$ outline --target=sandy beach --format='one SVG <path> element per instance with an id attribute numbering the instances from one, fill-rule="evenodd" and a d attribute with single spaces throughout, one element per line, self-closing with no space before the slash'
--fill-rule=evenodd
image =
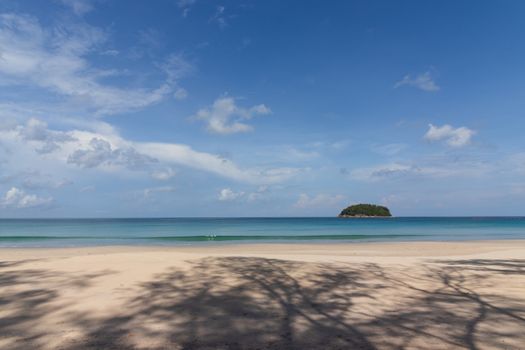
<path id="1" fill-rule="evenodd" d="M 10 249 L 0 249 L 0 349 L 524 349 L 525 340 L 525 241 L 481 241 L 477 242 L 363 243 L 357 244 L 272 244 L 177 247 L 109 247 Z"/>

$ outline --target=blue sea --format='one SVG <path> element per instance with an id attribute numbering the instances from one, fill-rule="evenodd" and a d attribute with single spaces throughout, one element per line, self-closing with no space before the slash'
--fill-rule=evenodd
<path id="1" fill-rule="evenodd" d="M 441 217 L 423 218 L 398 217 L 394 218 L 366 218 L 352 219 L 330 218 L 170 218 L 132 219 L 0 219 L 0 247 L 52 247 L 118 245 L 204 245 L 265 242 L 367 242 L 414 241 L 456 241 L 506 239 L 525 239 L 525 217 Z"/>

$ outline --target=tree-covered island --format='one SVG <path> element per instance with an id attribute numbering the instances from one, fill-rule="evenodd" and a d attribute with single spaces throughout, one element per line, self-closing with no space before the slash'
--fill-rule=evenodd
<path id="1" fill-rule="evenodd" d="M 371 204 L 355 204 L 357 205 L 352 205 L 342 210 L 338 217 L 348 218 L 353 217 L 390 217 L 392 216 L 389 209 L 384 206 L 375 205 Z"/>

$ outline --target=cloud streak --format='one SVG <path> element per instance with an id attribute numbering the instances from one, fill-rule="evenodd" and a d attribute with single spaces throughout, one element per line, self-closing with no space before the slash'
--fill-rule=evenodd
<path id="1" fill-rule="evenodd" d="M 191 70 L 191 65 L 178 56 L 171 56 L 160 67 L 166 74 L 166 80 L 153 88 L 126 88 L 102 83 L 101 78 L 120 74 L 117 70 L 105 69 L 96 69 L 84 58 L 89 54 L 100 50 L 107 38 L 107 32 L 82 22 L 71 24 L 63 24 L 50 28 L 43 28 L 37 19 L 28 15 L 2 14 L 0 18 L 0 78 L 4 85 L 24 85 L 39 87 L 64 97 L 68 97 L 75 103 L 83 106 L 98 116 L 116 114 L 140 109 L 159 102 L 179 89 L 176 81 Z"/>
<path id="2" fill-rule="evenodd" d="M 216 8 L 215 12 L 211 18 L 210 17 L 210 22 L 213 22 L 218 24 L 218 25 L 221 29 L 225 28 L 228 24 L 226 19 L 225 12 L 226 8 L 222 5 L 218 5 Z"/>
<path id="3" fill-rule="evenodd" d="M 345 198 L 344 196 L 339 194 L 337 195 L 322 194 L 318 194 L 314 196 L 309 196 L 308 194 L 302 193 L 297 200 L 294 205 L 295 208 L 303 209 L 310 208 L 317 208 L 332 207 L 340 204 Z"/>
<path id="4" fill-rule="evenodd" d="M 369 167 L 364 167 L 355 169 L 350 172 L 350 178 L 355 180 L 371 182 L 380 181 L 406 179 L 424 178 L 433 179 L 452 177 L 471 177 L 471 178 L 488 175 L 496 169 L 489 164 L 483 162 L 469 161 L 461 161 L 455 162 L 449 159 L 441 159 L 443 160 L 431 162 L 411 163 L 396 162 L 377 165 Z"/>
<path id="5" fill-rule="evenodd" d="M 79 167 L 85 169 L 98 169 L 110 171 L 121 171 L 126 170 L 147 172 L 158 179 L 168 179 L 175 174 L 171 169 L 168 173 L 161 173 L 174 166 L 180 165 L 247 183 L 260 184 L 270 184 L 285 181 L 295 176 L 301 172 L 301 168 L 283 167 L 262 167 L 242 168 L 232 161 L 216 154 L 198 151 L 187 145 L 172 143 L 146 142 L 136 142 L 122 138 L 115 130 L 106 124 L 97 131 L 77 129 L 60 132 L 49 128 L 37 120 L 31 122 L 40 127 L 39 133 L 45 135 L 68 135 L 64 139 L 55 138 L 56 147 L 44 154 L 39 151 L 49 142 L 48 138 L 36 138 L 31 142 L 26 141 L 23 131 L 26 126 L 21 125 L 0 131 L 0 138 L 9 149 L 12 157 L 21 160 L 36 155 L 38 161 L 55 162 L 67 166 Z"/>
<path id="6" fill-rule="evenodd" d="M 69 7 L 76 15 L 81 16 L 93 10 L 93 8 L 92 4 L 90 0 L 60 0 L 64 5 Z"/>
<path id="7" fill-rule="evenodd" d="M 394 85 L 394 88 L 400 88 L 398 87 L 408 86 L 412 87 L 428 92 L 435 92 L 440 90 L 440 88 L 434 80 L 430 72 L 428 71 L 418 75 L 414 77 L 410 75 L 406 75 L 399 81 Z"/>

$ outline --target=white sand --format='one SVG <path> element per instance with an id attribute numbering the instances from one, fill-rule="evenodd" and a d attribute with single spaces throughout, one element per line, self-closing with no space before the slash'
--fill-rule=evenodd
<path id="1" fill-rule="evenodd" d="M 463 349 L 525 349 L 525 241 L 485 241 L 481 242 L 369 243 L 347 244 L 270 244 L 193 247 L 116 247 L 37 249 L 0 249 L 0 349 L 120 349 Z"/>

